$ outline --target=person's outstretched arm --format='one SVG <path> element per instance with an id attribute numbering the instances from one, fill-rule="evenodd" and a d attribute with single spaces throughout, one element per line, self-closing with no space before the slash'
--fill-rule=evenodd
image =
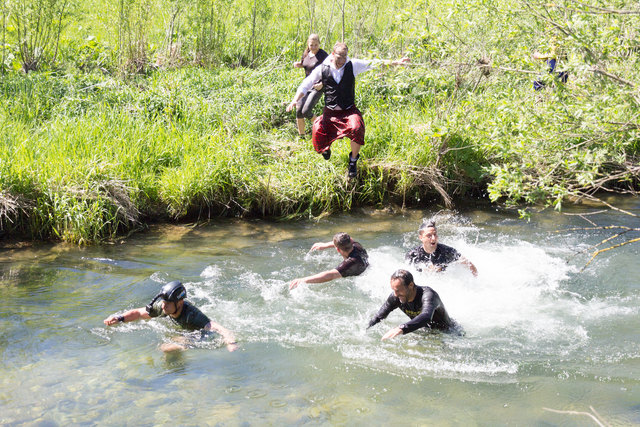
<path id="1" fill-rule="evenodd" d="M 302 283 L 322 283 L 326 282 L 342 277 L 337 269 L 332 269 L 314 275 L 301 278 L 294 279 L 290 284 L 289 288 L 290 290 L 295 288 Z"/>
<path id="2" fill-rule="evenodd" d="M 353 65 L 354 73 L 356 76 L 361 73 L 377 68 L 381 66 L 403 66 L 408 64 L 412 61 L 408 57 L 404 57 L 396 60 L 389 60 L 377 59 L 369 60 L 351 59 Z"/>
<path id="3" fill-rule="evenodd" d="M 151 318 L 145 307 L 138 308 L 132 309 L 120 315 L 112 315 L 105 319 L 104 319 L 103 323 L 108 326 L 113 325 L 117 323 L 134 321 L 139 319 L 143 319 L 147 320 Z"/>
<path id="4" fill-rule="evenodd" d="M 303 96 L 319 81 L 321 77 L 322 67 L 318 66 L 312 71 L 310 75 L 306 77 L 298 88 L 296 94 L 290 104 L 287 105 L 286 110 L 288 112 L 292 111 Z"/>
<path id="5" fill-rule="evenodd" d="M 538 51 L 535 51 L 532 56 L 533 59 L 538 60 L 544 60 L 553 59 L 555 56 L 553 52 L 546 53 L 542 53 Z"/>
<path id="6" fill-rule="evenodd" d="M 385 302 L 378 311 L 378 312 L 369 322 L 367 329 L 368 329 L 375 325 L 385 318 L 394 310 L 399 307 L 399 303 L 398 299 L 393 295 L 395 294 L 390 294 Z"/>
<path id="7" fill-rule="evenodd" d="M 328 241 L 330 242 L 317 242 L 313 244 L 310 250 L 312 251 L 328 249 L 329 248 L 333 248 L 335 247 L 333 241 Z"/>
<path id="8" fill-rule="evenodd" d="M 406 57 L 405 57 L 398 59 L 394 60 L 390 60 L 386 61 L 385 65 L 396 66 L 403 66 L 410 63 L 411 62 L 410 58 Z"/>
<path id="9" fill-rule="evenodd" d="M 211 321 L 205 326 L 206 330 L 214 331 L 222 336 L 225 343 L 229 352 L 235 351 L 238 347 L 233 332 L 219 324 L 215 322 Z"/>

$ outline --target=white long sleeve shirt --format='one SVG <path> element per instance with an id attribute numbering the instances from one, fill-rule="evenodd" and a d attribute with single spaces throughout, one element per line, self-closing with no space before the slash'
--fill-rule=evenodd
<path id="1" fill-rule="evenodd" d="M 348 57 L 344 65 L 337 70 L 332 60 L 332 54 L 330 54 L 323 62 L 321 66 L 317 66 L 308 77 L 305 78 L 298 88 L 297 94 L 305 94 L 311 89 L 313 85 L 321 80 L 322 71 L 322 65 L 327 65 L 329 65 L 331 74 L 334 80 L 339 84 L 344 74 L 344 70 L 347 63 L 351 62 L 353 66 L 353 73 L 355 77 L 361 73 L 373 69 L 376 64 L 382 61 L 376 60 L 366 60 L 352 59 Z"/>

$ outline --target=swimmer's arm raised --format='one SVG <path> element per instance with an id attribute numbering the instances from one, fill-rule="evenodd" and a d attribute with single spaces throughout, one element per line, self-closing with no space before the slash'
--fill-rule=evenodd
<path id="1" fill-rule="evenodd" d="M 322 283 L 330 281 L 342 277 L 337 269 L 332 269 L 314 275 L 301 278 L 294 279 L 290 284 L 289 289 L 293 289 L 302 283 Z"/>
<path id="2" fill-rule="evenodd" d="M 333 241 L 329 241 L 331 242 L 317 242 L 313 244 L 310 250 L 312 251 L 321 250 L 322 250 L 335 247 Z"/>
<path id="3" fill-rule="evenodd" d="M 235 337 L 232 331 L 215 322 L 211 321 L 205 326 L 204 329 L 215 332 L 219 334 L 223 337 L 224 342 L 226 345 L 229 352 L 235 351 L 238 348 Z"/>
<path id="4" fill-rule="evenodd" d="M 104 319 L 103 323 L 108 326 L 121 322 L 127 322 L 134 321 L 139 319 L 143 319 L 147 320 L 151 318 L 147 312 L 145 307 L 141 307 L 139 308 L 131 309 L 120 315 L 112 315 L 105 319 Z"/>

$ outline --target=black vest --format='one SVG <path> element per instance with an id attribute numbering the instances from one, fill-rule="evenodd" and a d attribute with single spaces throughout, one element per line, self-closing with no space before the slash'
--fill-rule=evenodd
<path id="1" fill-rule="evenodd" d="M 350 60 L 344 67 L 344 72 L 339 85 L 334 79 L 331 73 L 330 67 L 327 63 L 322 65 L 322 81 L 325 91 L 325 107 L 334 110 L 338 105 L 342 110 L 347 110 L 355 105 L 355 77 L 353 71 L 353 66 Z"/>

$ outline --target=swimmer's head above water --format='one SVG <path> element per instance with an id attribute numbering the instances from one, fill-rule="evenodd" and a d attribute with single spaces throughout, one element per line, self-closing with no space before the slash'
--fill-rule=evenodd
<path id="1" fill-rule="evenodd" d="M 353 249 L 353 241 L 349 234 L 341 232 L 334 235 L 333 239 L 333 243 L 337 250 L 342 254 L 348 256 Z"/>
<path id="2" fill-rule="evenodd" d="M 165 313 L 170 315 L 176 313 L 180 307 L 180 301 L 187 297 L 186 289 L 182 283 L 176 280 L 165 284 L 161 290 L 146 307 L 146 311 L 149 313 L 152 311 L 154 303 L 159 299 L 163 300 L 162 308 Z"/>
<path id="3" fill-rule="evenodd" d="M 390 282 L 391 288 L 394 294 L 403 304 L 414 299 L 416 292 L 413 275 L 409 271 L 402 269 L 397 269 L 391 276 Z"/>
<path id="4" fill-rule="evenodd" d="M 423 222 L 418 231 L 420 241 L 422 242 L 424 250 L 428 253 L 432 253 L 436 250 L 438 243 L 438 237 L 435 220 L 431 220 L 429 221 Z"/>

